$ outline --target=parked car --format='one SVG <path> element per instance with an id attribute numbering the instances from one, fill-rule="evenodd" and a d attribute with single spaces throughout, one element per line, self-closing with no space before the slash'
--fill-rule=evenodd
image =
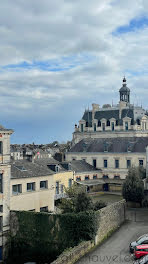
<path id="1" fill-rule="evenodd" d="M 133 264 L 148 264 L 148 255 L 145 255 L 145 256 L 135 261 Z"/>
<path id="2" fill-rule="evenodd" d="M 141 236 L 135 241 L 130 243 L 130 244 L 129 248 L 131 253 L 134 253 L 134 250 L 136 246 L 144 244 L 148 244 L 148 234 L 145 234 Z"/>
<path id="3" fill-rule="evenodd" d="M 148 254 L 148 244 L 146 245 L 147 244 L 143 245 L 139 245 L 135 247 L 134 254 L 136 259 L 138 259 L 142 257 L 143 256 L 144 256 Z"/>

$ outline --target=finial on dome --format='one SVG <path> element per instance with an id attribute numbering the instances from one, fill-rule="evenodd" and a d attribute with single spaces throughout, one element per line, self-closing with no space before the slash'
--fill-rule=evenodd
<path id="1" fill-rule="evenodd" d="M 126 83 L 126 79 L 124 75 L 123 82 L 124 83 Z"/>

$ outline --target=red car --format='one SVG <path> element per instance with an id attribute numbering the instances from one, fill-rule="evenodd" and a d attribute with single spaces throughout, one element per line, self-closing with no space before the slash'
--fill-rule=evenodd
<path id="1" fill-rule="evenodd" d="M 142 257 L 143 256 L 147 255 L 148 253 L 148 244 L 144 244 L 146 245 L 140 245 L 135 247 L 135 249 L 134 254 L 136 259 L 138 259 Z"/>

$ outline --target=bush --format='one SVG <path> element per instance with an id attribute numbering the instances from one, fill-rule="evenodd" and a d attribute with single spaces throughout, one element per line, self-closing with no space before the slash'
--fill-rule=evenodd
<path id="1" fill-rule="evenodd" d="M 105 202 L 101 201 L 97 201 L 94 205 L 94 208 L 92 208 L 96 211 L 101 209 L 105 207 L 106 207 L 107 204 Z"/>

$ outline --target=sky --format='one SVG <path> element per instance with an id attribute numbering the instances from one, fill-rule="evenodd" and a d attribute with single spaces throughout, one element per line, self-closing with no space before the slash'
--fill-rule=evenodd
<path id="1" fill-rule="evenodd" d="M 101 106 L 108 103 L 118 103 L 119 99 L 119 90 L 122 85 L 123 76 L 125 75 L 127 80 L 127 84 L 131 91 L 131 103 L 141 105 L 148 110 L 148 0 L 142 0 L 70 0 L 5 0 L 0 2 L 0 120 L 0 124 L 7 128 L 11 128 L 15 131 L 11 137 L 11 143 L 16 143 L 20 144 L 27 143 L 46 144 L 55 140 L 62 142 L 72 139 L 72 133 L 74 130 L 74 126 L 81 119 L 85 109 L 91 109 L 92 103 L 97 103 Z"/>

